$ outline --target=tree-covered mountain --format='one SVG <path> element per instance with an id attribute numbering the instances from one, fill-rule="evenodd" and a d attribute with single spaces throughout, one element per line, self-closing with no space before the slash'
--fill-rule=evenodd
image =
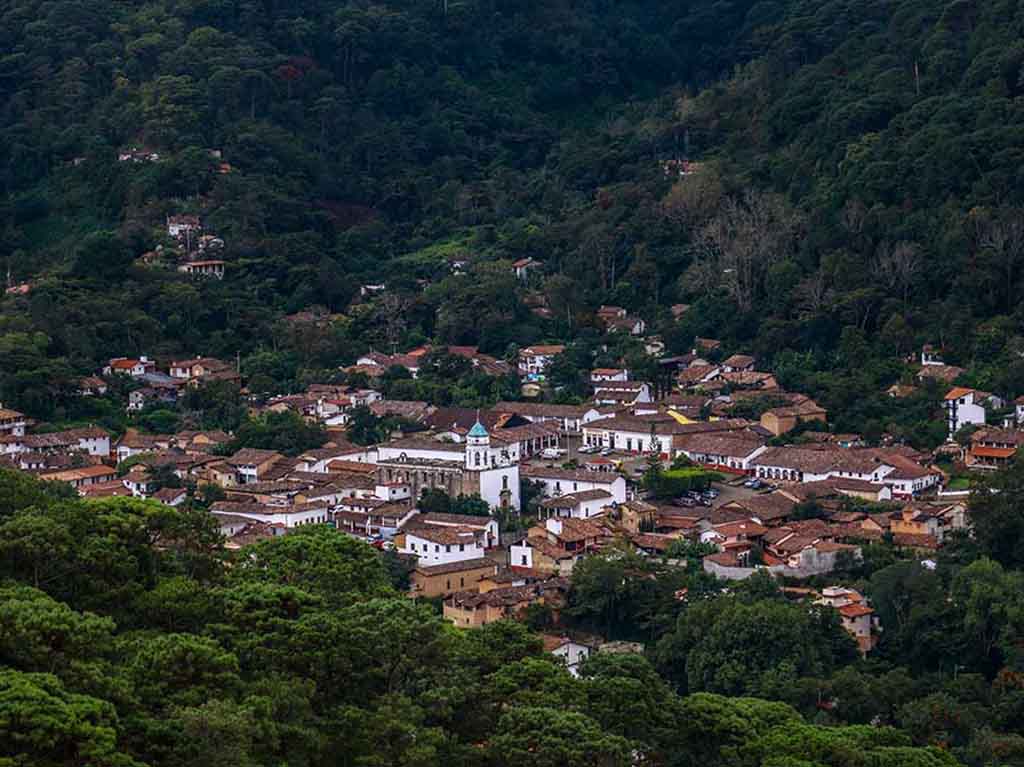
<path id="1" fill-rule="evenodd" d="M 62 413 L 71 379 L 113 353 L 244 355 L 243 367 L 286 388 L 314 371 L 349 362 L 365 348 L 421 342 L 471 343 L 501 357 L 512 344 L 595 336 L 594 307 L 612 302 L 643 314 L 672 351 L 687 349 L 694 334 L 716 336 L 762 355 L 790 386 L 801 386 L 854 425 L 878 414 L 871 396 L 904 374 L 898 359 L 924 341 L 942 343 L 949 361 L 970 365 L 974 384 L 1024 394 L 1017 303 L 1024 253 L 1021 169 L 1021 4 L 907 0 L 887 3 L 803 2 L 469 3 L 38 2 L 7 0 L 0 27 L 0 173 L 4 190 L 0 266 L 33 289 L 0 304 L 0 396 L 43 418 Z M 206 229 L 225 240 L 226 281 L 196 282 L 136 260 L 167 241 L 163 220 L 171 214 L 199 214 Z M 316 304 L 346 317 L 314 330 L 279 325 L 280 318 Z M 512 278 L 508 262 L 529 256 L 543 264 L 526 288 Z M 388 299 L 349 306 L 361 283 L 388 284 Z M 680 300 L 695 306 L 681 322 L 671 322 L 666 307 Z M 131 148 L 151 150 L 158 161 L 118 161 Z M 673 161 L 686 159 L 694 171 L 681 178 Z"/>

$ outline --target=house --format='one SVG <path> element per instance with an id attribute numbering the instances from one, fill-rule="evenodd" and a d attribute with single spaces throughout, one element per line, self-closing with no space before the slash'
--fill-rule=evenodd
<path id="1" fill-rule="evenodd" d="M 565 350 L 564 345 L 533 345 L 520 350 L 518 357 L 518 372 L 523 376 L 543 376 L 554 358 Z"/>
<path id="2" fill-rule="evenodd" d="M 34 453 L 50 455 L 62 453 L 68 454 L 83 453 L 99 458 L 110 457 L 110 436 L 105 430 L 95 427 L 87 427 L 50 433 L 0 436 L 0 454 L 11 454 Z"/>
<path id="3" fill-rule="evenodd" d="M 579 665 L 598 650 L 596 645 L 573 640 L 568 637 L 550 635 L 546 634 L 542 636 L 544 650 L 557 658 L 564 664 L 571 675 L 575 677 L 579 676 Z"/>
<path id="4" fill-rule="evenodd" d="M 613 320 L 625 318 L 628 314 L 625 308 L 618 306 L 609 306 L 601 305 L 596 312 L 597 318 L 606 324 Z"/>
<path id="5" fill-rule="evenodd" d="M 200 232 L 202 228 L 199 217 L 190 215 L 178 215 L 167 217 L 166 223 L 168 235 L 173 238 L 178 239 L 182 237 L 189 237 L 191 234 Z"/>
<path id="6" fill-rule="evenodd" d="M 520 280 L 526 280 L 530 271 L 535 268 L 541 266 L 540 262 L 536 261 L 529 257 L 515 260 L 512 265 L 516 278 Z"/>
<path id="7" fill-rule="evenodd" d="M 966 462 L 969 468 L 989 470 L 1003 468 L 1010 464 L 1024 440 L 1024 430 L 984 427 L 971 434 L 969 447 L 966 452 Z"/>
<path id="8" fill-rule="evenodd" d="M 574 494 L 584 491 L 601 489 L 609 492 L 613 503 L 622 503 L 626 501 L 626 479 L 617 473 L 605 472 L 595 472 L 584 470 L 569 470 L 528 464 L 521 467 L 520 475 L 526 480 L 538 483 L 546 497 L 554 497 L 566 494 Z"/>
<path id="9" fill-rule="evenodd" d="M 81 397 L 102 396 L 106 394 L 108 390 L 108 384 L 100 378 L 95 376 L 88 376 L 80 379 L 77 383 L 77 395 Z M 1 431 L 3 426 L 0 426 Z"/>
<path id="10" fill-rule="evenodd" d="M 448 528 L 453 527 L 468 528 L 480 533 L 483 547 L 489 549 L 499 544 L 500 538 L 499 524 L 496 518 L 490 517 L 431 512 L 427 513 L 417 513 L 409 519 L 408 525 L 414 527 L 421 527 L 425 525 L 435 526 Z"/>
<path id="11" fill-rule="evenodd" d="M 827 411 L 809 398 L 801 396 L 794 403 L 781 407 L 769 409 L 762 414 L 760 421 L 760 425 L 776 436 L 789 432 L 801 424 L 808 422 L 818 422 L 823 424 L 827 422 Z"/>
<path id="12" fill-rule="evenodd" d="M 754 370 L 755 358 L 751 356 L 742 354 L 734 354 L 727 358 L 721 363 L 723 372 L 729 373 L 750 371 Z"/>
<path id="13" fill-rule="evenodd" d="M 155 372 L 155 362 L 150 360 L 145 355 L 138 358 L 132 358 L 120 357 L 111 359 L 102 371 L 104 375 L 125 375 L 134 378 L 138 378 L 149 372 Z"/>
<path id="14" fill-rule="evenodd" d="M 965 529 L 967 525 L 966 506 L 962 503 L 948 503 L 940 502 L 909 502 L 898 512 L 891 514 L 889 518 L 889 530 L 893 535 L 920 536 L 930 536 L 940 543 L 952 531 Z"/>
<path id="15" fill-rule="evenodd" d="M 716 339 L 696 337 L 694 340 L 693 354 L 712 353 L 720 351 L 722 346 L 721 341 Z"/>
<path id="16" fill-rule="evenodd" d="M 396 537 L 395 544 L 401 553 L 416 556 L 420 564 L 447 564 L 467 560 L 479 560 L 485 556 L 485 535 L 480 529 L 463 526 L 429 525 L 405 526 Z"/>
<path id="17" fill-rule="evenodd" d="M 768 447 L 750 461 L 750 468 L 757 477 L 770 480 L 779 480 L 806 483 L 829 479 L 833 477 L 852 478 L 880 485 L 886 476 L 894 470 L 893 466 L 879 460 L 876 454 L 871 451 L 852 450 L 825 447 L 811 448 L 800 446 Z"/>
<path id="18" fill-rule="evenodd" d="M 223 279 L 225 271 L 225 261 L 213 259 L 215 260 L 200 260 L 187 262 L 178 266 L 178 271 L 189 276 L 204 278 L 208 278 Z"/>
<path id="19" fill-rule="evenodd" d="M 592 519 L 549 517 L 542 524 L 530 528 L 526 537 L 509 547 L 510 567 L 536 571 L 568 575 L 579 558 L 600 549 L 612 534 L 606 528 Z"/>
<path id="20" fill-rule="evenodd" d="M 234 468 L 238 478 L 238 484 L 242 485 L 259 481 L 263 478 L 275 463 L 284 457 L 276 451 L 251 448 L 242 448 L 227 459 L 227 463 Z"/>
<path id="21" fill-rule="evenodd" d="M 940 349 L 929 344 L 925 344 L 922 348 L 920 356 L 920 364 L 923 366 L 944 366 L 945 364 Z"/>
<path id="22" fill-rule="evenodd" d="M 38 474 L 39 479 L 46 481 L 62 481 L 79 490 L 88 486 L 115 481 L 117 477 L 117 471 L 111 467 L 99 464 L 51 471 L 44 471 Z"/>
<path id="23" fill-rule="evenodd" d="M 612 494 L 605 489 L 592 489 L 545 499 L 539 503 L 539 512 L 542 520 L 550 517 L 577 518 L 589 518 L 603 514 L 605 509 L 612 503 Z"/>
<path id="24" fill-rule="evenodd" d="M 646 324 L 644 320 L 636 316 L 628 315 L 606 321 L 606 328 L 609 333 L 623 332 L 633 336 L 642 336 L 646 329 Z"/>
<path id="25" fill-rule="evenodd" d="M 28 422 L 27 417 L 22 413 L 13 409 L 5 408 L 0 402 L 0 436 L 23 436 Z"/>
<path id="26" fill-rule="evenodd" d="M 503 414 L 515 414 L 532 423 L 557 423 L 562 432 L 571 433 L 580 433 L 583 423 L 590 409 L 585 406 L 522 402 L 514 402 L 500 401 L 493 406 L 492 412 Z"/>
<path id="27" fill-rule="evenodd" d="M 152 435 L 139 433 L 136 429 L 129 428 L 117 443 L 116 454 L 118 464 L 133 456 L 148 453 L 169 449 L 173 440 L 173 435 Z"/>
<path id="28" fill-rule="evenodd" d="M 248 501 L 226 501 L 216 501 L 210 508 L 210 512 L 218 518 L 227 517 L 246 519 L 284 530 L 311 524 L 322 524 L 330 521 L 331 513 L 327 505 L 322 503 L 282 505 L 274 505 Z"/>
<path id="29" fill-rule="evenodd" d="M 543 604 L 559 610 L 564 605 L 569 582 L 562 578 L 550 578 L 546 580 L 496 588 L 486 591 L 465 591 L 454 594 L 444 602 L 443 611 L 444 618 L 460 628 L 477 628 L 499 620 L 514 619 L 522 615 L 531 604 Z"/>
<path id="30" fill-rule="evenodd" d="M 645 415 L 636 415 L 628 413 L 619 413 L 611 417 L 600 419 L 587 424 L 583 428 L 583 441 L 584 445 L 603 447 L 618 451 L 636 454 L 657 453 L 667 458 L 671 453 L 673 436 L 686 427 L 668 413 L 656 413 Z"/>
<path id="31" fill-rule="evenodd" d="M 166 506 L 175 507 L 179 506 L 187 500 L 187 490 L 183 488 L 173 488 L 165 487 L 153 494 L 151 498 Z"/>
<path id="32" fill-rule="evenodd" d="M 232 378 L 238 381 L 238 376 L 233 364 L 211 357 L 204 357 L 200 355 L 194 358 L 172 361 L 169 367 L 169 377 L 182 381 L 188 381 L 212 378 Z"/>
<path id="33" fill-rule="evenodd" d="M 823 589 L 820 597 L 815 603 L 836 609 L 839 613 L 843 627 L 855 640 L 862 655 L 865 655 L 875 647 L 879 639 L 879 622 L 872 609 L 860 593 L 852 589 L 834 586 Z"/>
<path id="34" fill-rule="evenodd" d="M 761 439 L 749 432 L 737 433 L 725 433 L 699 433 L 680 435 L 673 440 L 673 451 L 675 455 L 682 454 L 695 463 L 708 465 L 713 468 L 735 473 L 750 473 L 752 460 L 767 449 L 765 440 Z"/>
<path id="35" fill-rule="evenodd" d="M 144 147 L 135 147 L 134 146 L 120 150 L 118 154 L 118 162 L 125 162 L 141 163 L 145 162 L 157 162 L 161 159 L 159 153 L 152 149 Z"/>
<path id="36" fill-rule="evenodd" d="M 412 597 L 434 598 L 441 597 L 447 598 L 457 592 L 478 589 L 478 585 L 481 580 L 497 573 L 497 564 L 489 558 L 483 557 L 476 559 L 466 559 L 440 564 L 426 564 L 421 559 L 410 574 L 410 586 L 408 595 Z"/>
<path id="37" fill-rule="evenodd" d="M 590 374 L 590 380 L 592 384 L 597 384 L 605 382 L 625 382 L 629 380 L 629 373 L 627 369 L 619 368 L 594 368 Z"/>
<path id="38" fill-rule="evenodd" d="M 955 387 L 948 391 L 944 398 L 948 431 L 950 437 L 966 425 L 977 425 L 984 426 L 986 422 L 986 406 L 994 408 L 1002 407 L 1003 403 L 1001 399 L 987 392 L 965 387 Z"/>
<path id="39" fill-rule="evenodd" d="M 593 400 L 596 405 L 629 405 L 641 403 L 652 403 L 651 389 L 648 383 L 640 381 L 610 381 L 595 384 Z"/>

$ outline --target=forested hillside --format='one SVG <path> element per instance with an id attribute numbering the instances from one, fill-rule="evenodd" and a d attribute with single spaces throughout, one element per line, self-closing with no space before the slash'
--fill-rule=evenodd
<path id="1" fill-rule="evenodd" d="M 573 3 L 179 3 L 39 2 L 6 0 L 0 19 L 0 177 L 4 188 L 0 267 L 32 290 L 0 303 L 0 397 L 41 418 L 62 414 L 71 380 L 111 354 L 242 354 L 244 373 L 261 375 L 283 391 L 316 370 L 334 369 L 368 348 L 422 342 L 471 343 L 501 357 L 511 345 L 593 335 L 593 311 L 601 302 L 622 305 L 645 316 L 674 352 L 688 348 L 694 334 L 718 336 L 764 356 L 787 386 L 807 390 L 855 425 L 871 415 L 857 409 L 902 374 L 897 359 L 924 341 L 942 342 L 950 362 L 971 365 L 975 385 L 1024 394 L 1017 309 L 1024 241 L 1022 218 L 1021 3 L 899 2 Z M 226 280 L 197 282 L 137 259 L 167 241 L 165 218 L 192 213 L 225 242 Z M 341 315 L 330 327 L 298 334 L 277 322 L 312 305 Z M 512 277 L 508 262 L 527 256 L 542 263 L 528 290 Z M 388 283 L 388 299 L 351 306 L 361 283 Z M 683 179 L 662 164 L 683 158 L 700 164 Z M 666 307 L 677 300 L 694 304 L 682 322 L 671 322 Z M 131 149 L 154 152 L 157 161 L 118 161 Z M 530 312 L 528 291 L 551 311 Z"/>

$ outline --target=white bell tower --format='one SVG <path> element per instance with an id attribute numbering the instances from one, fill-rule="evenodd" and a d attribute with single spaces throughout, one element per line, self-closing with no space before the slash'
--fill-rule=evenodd
<path id="1" fill-rule="evenodd" d="M 489 434 L 478 418 L 474 425 L 468 433 L 467 437 L 466 460 L 466 470 L 483 470 L 489 467 L 490 441 Z"/>

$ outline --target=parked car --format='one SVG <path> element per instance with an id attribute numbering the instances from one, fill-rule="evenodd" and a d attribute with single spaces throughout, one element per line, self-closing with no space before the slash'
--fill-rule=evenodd
<path id="1" fill-rule="evenodd" d="M 576 451 L 581 454 L 589 454 L 594 452 L 598 449 L 596 447 L 588 445 L 583 445 Z"/>
<path id="2" fill-rule="evenodd" d="M 755 478 L 743 482 L 744 486 L 751 489 L 760 489 L 763 485 L 762 480 Z"/>
<path id="3" fill-rule="evenodd" d="M 610 448 L 606 447 L 600 451 L 600 455 L 605 457 L 610 456 L 613 452 L 614 451 Z"/>

